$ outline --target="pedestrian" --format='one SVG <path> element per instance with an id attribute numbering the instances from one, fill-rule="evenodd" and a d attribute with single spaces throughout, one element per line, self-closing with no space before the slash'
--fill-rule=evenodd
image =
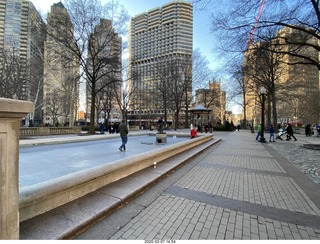
<path id="1" fill-rule="evenodd" d="M 310 136 L 311 138 L 311 124 L 307 124 L 305 128 L 305 131 L 306 137 Z"/>
<path id="2" fill-rule="evenodd" d="M 126 151 L 126 146 L 125 146 L 127 142 L 127 134 L 129 133 L 127 125 L 125 122 L 124 118 L 119 126 L 119 131 L 122 143 L 120 147 L 119 148 L 119 149 L 121 152 Z"/>
<path id="3" fill-rule="evenodd" d="M 269 142 L 272 142 L 270 141 L 275 142 L 274 132 L 274 128 L 272 124 L 271 123 L 269 130 L 270 135 Z"/>
<path id="4" fill-rule="evenodd" d="M 294 134 L 293 129 L 291 124 L 289 122 L 287 129 L 287 141 L 291 140 L 291 137 L 295 138 L 294 139 L 294 141 L 298 141 L 297 140 L 293 134 Z"/>
<path id="5" fill-rule="evenodd" d="M 196 127 L 192 127 L 191 132 L 190 130 L 191 138 L 192 139 L 194 138 L 197 137 L 197 132 Z"/>
<path id="6" fill-rule="evenodd" d="M 259 123 L 257 129 L 258 132 L 257 133 L 256 140 L 260 139 L 259 138 L 260 135 L 261 137 L 262 133 L 262 127 L 261 123 Z"/>
<path id="7" fill-rule="evenodd" d="M 104 134 L 104 127 L 103 123 L 100 123 L 99 128 L 100 133 L 103 134 Z"/>
<path id="8" fill-rule="evenodd" d="M 211 121 L 209 124 L 209 129 L 210 133 L 213 133 L 213 127 Z"/>
<path id="9" fill-rule="evenodd" d="M 240 124 L 237 125 L 237 130 L 240 131 Z"/>

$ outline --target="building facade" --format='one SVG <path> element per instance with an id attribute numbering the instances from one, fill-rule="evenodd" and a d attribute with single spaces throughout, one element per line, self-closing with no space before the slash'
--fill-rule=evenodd
<path id="1" fill-rule="evenodd" d="M 156 120 L 163 114 L 168 113 L 168 120 L 173 113 L 168 106 L 167 111 L 164 111 L 164 91 L 161 91 L 161 87 L 166 82 L 172 83 L 174 78 L 172 78 L 174 72 L 178 73 L 186 80 L 191 83 L 192 71 L 192 62 L 193 38 L 193 7 L 190 2 L 182 1 L 172 1 L 160 7 L 155 8 L 131 18 L 129 38 L 129 117 L 132 120 Z M 188 92 L 191 93 L 191 84 L 188 85 Z M 168 69 L 170 68 L 177 67 L 175 71 Z"/>
<path id="2" fill-rule="evenodd" d="M 226 109 L 226 91 L 222 90 L 221 87 L 221 83 L 220 81 L 216 81 L 212 80 L 214 81 L 209 81 L 208 88 L 204 89 L 206 88 L 199 89 L 195 91 L 195 102 L 194 107 L 198 104 L 202 104 L 205 108 L 210 110 L 209 122 L 213 125 L 215 125 L 219 123 L 224 123 L 225 119 Z"/>
<path id="3" fill-rule="evenodd" d="M 64 42 L 68 43 L 68 45 L 73 45 L 74 41 L 73 36 L 73 27 L 67 11 L 63 4 L 60 2 L 51 6 L 51 10 L 47 18 L 47 35 L 45 43 L 44 68 L 44 124 L 52 126 L 63 125 L 68 125 L 72 126 L 76 116 L 79 102 L 79 84 L 80 66 L 76 56 Z"/>
<path id="4" fill-rule="evenodd" d="M 122 61 L 121 57 L 122 51 L 122 38 L 115 31 L 112 25 L 112 21 L 110 20 L 101 18 L 99 24 L 95 26 L 95 27 L 88 44 L 88 50 L 91 50 L 87 60 L 87 64 L 89 72 L 88 76 L 94 77 L 98 77 L 98 79 L 88 79 L 86 90 L 86 104 L 87 108 L 86 121 L 89 122 L 92 100 L 92 96 L 95 96 L 95 113 L 96 117 L 94 122 L 97 123 L 120 122 L 121 116 L 120 108 L 119 104 L 122 96 Z"/>
<path id="5" fill-rule="evenodd" d="M 43 76 L 44 42 L 46 34 L 45 30 L 46 26 L 43 20 L 31 2 L 27 0 L 0 0 L 0 39 L 1 61 L 0 63 L 2 71 L 2 79 L 7 86 L 1 88 L 2 91 L 6 90 L 9 93 L 0 95 L 10 98 L 28 100 L 34 102 L 35 109 L 26 119 L 27 125 L 38 124 L 42 121 Z M 9 59 L 16 65 L 7 66 Z M 12 71 L 12 76 L 5 75 Z M 12 81 L 9 77 L 14 77 Z"/>
<path id="6" fill-rule="evenodd" d="M 296 54 L 298 56 L 285 54 L 282 59 L 285 61 L 280 63 L 281 69 L 279 69 L 279 83 L 285 84 L 286 88 L 284 91 L 280 92 L 279 96 L 287 97 L 277 104 L 278 118 L 279 122 L 289 122 L 298 125 L 316 124 L 320 123 L 320 75 L 318 67 L 309 63 L 308 61 L 302 60 L 299 56 L 307 57 L 319 63 L 320 53 L 316 47 L 319 46 L 319 40 L 314 37 L 307 34 L 305 32 L 286 27 L 282 29 L 278 32 L 277 39 L 280 43 L 279 47 L 280 51 Z M 293 65 L 284 65 L 288 63 Z M 306 43 L 303 45 L 299 44 L 301 43 Z"/>
<path id="7" fill-rule="evenodd" d="M 316 124 L 320 122 L 320 78 L 318 68 L 300 57 L 308 57 L 314 60 L 319 60 L 319 52 L 314 48 L 317 44 L 318 40 L 311 36 L 307 35 L 302 31 L 298 31 L 287 27 L 280 30 L 271 42 L 257 43 L 245 53 L 243 68 L 244 71 L 243 76 L 245 93 L 243 99 L 244 113 L 246 113 L 246 119 L 250 124 L 257 125 L 261 119 L 261 99 L 259 95 L 259 89 L 261 85 L 267 87 L 267 102 L 266 111 L 269 115 L 269 123 L 274 123 L 274 121 L 279 124 L 291 123 L 297 125 Z M 273 118 L 274 106 L 276 109 L 276 114 L 277 118 Z"/>

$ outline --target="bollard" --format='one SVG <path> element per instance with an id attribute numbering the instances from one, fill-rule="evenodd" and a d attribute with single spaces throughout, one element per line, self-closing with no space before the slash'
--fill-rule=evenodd
<path id="1" fill-rule="evenodd" d="M 1 217 L 0 222 L 0 240 L 15 240 L 19 239 L 19 191 L 18 187 L 19 167 L 19 148 L 20 120 L 33 110 L 33 104 L 32 102 L 0 98 L 0 175 L 1 173 L 0 182 L 1 189 L 0 196 L 0 213 Z"/>

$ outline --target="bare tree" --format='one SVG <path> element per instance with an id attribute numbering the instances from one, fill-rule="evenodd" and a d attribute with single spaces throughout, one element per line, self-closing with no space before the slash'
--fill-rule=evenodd
<path id="1" fill-rule="evenodd" d="M 94 135 L 95 131 L 94 125 L 96 106 L 96 97 L 105 87 L 112 83 L 121 81 L 121 40 L 119 35 L 125 33 L 127 26 L 127 22 L 129 18 L 127 12 L 119 2 L 113 0 L 104 5 L 98 0 L 86 1 L 88 0 L 68 0 L 64 3 L 68 11 L 68 15 L 61 14 L 51 26 L 53 30 L 50 34 L 57 42 L 64 46 L 67 51 L 75 60 L 74 62 L 79 63 L 81 68 L 85 75 L 85 79 L 87 82 L 87 87 L 90 91 L 90 124 L 89 133 Z M 69 22 L 69 17 L 73 26 L 60 27 Z"/>
<path id="2" fill-rule="evenodd" d="M 282 59 L 277 61 L 283 64 L 278 64 L 276 69 L 283 68 L 282 66 L 295 66 L 297 70 L 301 70 L 305 67 L 309 67 L 320 69 L 318 54 L 320 50 L 319 42 L 320 40 L 320 10 L 319 1 L 315 0 L 279 0 L 255 1 L 227 0 L 223 2 L 224 8 L 219 7 L 217 1 L 204 0 L 200 0 L 198 4 L 207 3 L 206 9 L 215 9 L 212 11 L 212 31 L 218 38 L 220 42 L 220 52 L 231 57 L 241 63 L 244 57 L 237 55 L 250 51 L 254 52 L 256 50 L 261 53 L 264 48 L 264 53 L 271 57 L 273 52 L 273 58 L 282 56 Z M 289 101 L 289 96 L 292 100 L 304 94 L 310 94 L 306 97 L 313 97 L 318 98 L 319 94 L 309 92 L 304 88 L 297 91 L 294 82 L 294 78 L 286 80 L 286 89 L 281 93 L 275 91 L 281 86 L 277 83 L 277 87 L 273 87 L 269 97 L 272 101 L 269 108 L 273 110 L 273 117 L 277 116 L 275 110 L 278 106 L 282 115 L 290 110 L 290 107 L 295 107 L 296 105 Z M 287 104 L 287 109 L 281 109 L 275 102 L 281 100 L 282 105 Z M 316 88 L 307 80 L 313 77 L 306 77 L 304 85 Z M 316 114 L 319 114 L 319 104 L 313 107 Z M 302 109 L 303 104 L 300 101 L 298 111 L 306 111 L 307 109 Z M 259 43 L 270 43 L 267 45 L 252 45 L 254 42 Z M 263 77 L 267 80 L 271 81 L 271 77 Z M 309 72 L 302 72 L 302 77 Z M 312 73 L 318 73 L 314 69 Z M 291 92 L 290 96 L 285 94 Z M 314 82 L 319 78 L 314 78 Z"/>
<path id="3" fill-rule="evenodd" d="M 188 58 L 179 59 L 169 62 L 168 65 L 167 76 L 167 80 L 169 80 L 167 88 L 168 101 L 169 101 L 168 105 L 171 110 L 174 111 L 174 129 L 177 129 L 179 125 L 179 117 L 182 108 L 186 106 L 185 102 L 189 102 L 185 100 L 185 94 L 191 93 L 190 89 L 190 79 L 191 75 L 186 71 L 191 65 L 191 60 Z"/>
<path id="4" fill-rule="evenodd" d="M 126 118 L 126 122 L 128 119 L 127 114 L 129 107 L 129 99 L 136 93 L 138 89 L 138 85 L 137 85 L 139 78 L 138 79 L 139 74 L 135 72 L 131 72 L 129 78 L 128 76 L 126 80 L 114 87 L 113 92 L 116 102 L 120 109 L 122 116 L 122 118 Z M 136 105 L 134 101 L 132 101 L 131 105 L 136 107 Z M 131 87 L 128 87 L 129 81 L 130 79 L 131 83 Z M 149 96 L 152 94 L 144 94 Z"/>
<path id="5" fill-rule="evenodd" d="M 156 63 L 152 76 L 155 82 L 155 86 L 153 90 L 154 103 L 155 107 L 160 107 L 163 109 L 164 113 L 164 119 L 166 123 L 168 120 L 168 114 L 169 104 L 168 106 L 169 98 L 168 89 L 170 81 L 169 76 L 169 70 L 168 72 L 169 67 L 168 62 L 170 61 L 160 61 Z"/>
<path id="6" fill-rule="evenodd" d="M 63 108 L 63 102 L 61 102 L 62 98 L 63 100 L 64 98 L 62 91 L 59 89 L 55 89 L 50 93 L 49 98 L 46 104 L 45 111 L 46 111 L 45 116 L 47 116 L 51 118 L 52 119 L 52 123 L 54 126 L 58 126 L 59 124 L 59 117 L 63 116 L 63 111 L 62 106 Z"/>
<path id="7" fill-rule="evenodd" d="M 173 111 L 174 115 L 174 128 L 176 129 L 179 124 L 180 115 L 182 108 L 186 108 L 190 105 L 191 91 L 191 66 L 192 62 L 191 58 L 185 57 L 181 57 L 179 60 L 178 58 L 159 61 L 155 66 L 152 76 L 155 83 L 154 91 L 152 95 L 156 104 L 152 104 L 156 107 L 162 107 L 164 111 L 164 121 L 168 123 L 169 111 Z"/>
<path id="8" fill-rule="evenodd" d="M 0 50 L 0 56 L 1 54 L 0 63 L 0 78 L 2 82 L 0 82 L 0 96 L 2 97 L 14 99 L 25 99 L 25 89 L 29 79 L 29 73 L 25 62 L 22 62 L 18 54 L 17 50 L 8 48 L 10 49 L 5 50 L 5 49 Z"/>
<path id="9" fill-rule="evenodd" d="M 192 58 L 192 78 L 193 88 L 194 92 L 195 90 L 203 88 L 207 86 L 208 82 L 213 76 L 213 72 L 209 67 L 209 62 L 206 57 L 202 54 L 199 48 L 198 48 L 193 51 Z"/>
<path id="10" fill-rule="evenodd" d="M 267 34 L 272 27 L 276 32 L 286 27 L 304 38 L 300 39 L 275 36 L 275 38 L 282 38 L 282 42 L 277 45 L 291 45 L 291 49 L 270 49 L 270 51 L 283 53 L 291 56 L 296 57 L 296 61 L 288 64 L 302 63 L 314 65 L 320 69 L 320 65 L 317 56 L 313 57 L 305 53 L 300 52 L 301 49 L 307 47 L 312 50 L 319 52 L 320 48 L 318 44 L 320 37 L 320 10 L 319 1 L 315 0 L 289 0 L 291 1 L 275 0 L 265 1 L 263 8 L 263 12 L 259 20 L 255 19 L 263 1 L 252 1 L 230 0 L 225 0 L 223 4 L 228 7 L 222 8 L 217 6 L 218 2 L 202 0 L 208 2 L 208 8 L 217 10 L 212 13 L 212 31 L 218 35 L 221 42 L 221 50 L 232 52 L 244 52 L 248 47 L 249 38 L 253 38 L 256 41 L 270 41 L 265 38 L 271 38 Z"/>

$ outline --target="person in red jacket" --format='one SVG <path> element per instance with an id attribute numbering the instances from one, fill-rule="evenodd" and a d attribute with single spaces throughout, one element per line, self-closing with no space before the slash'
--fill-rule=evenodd
<path id="1" fill-rule="evenodd" d="M 191 132 L 190 130 L 191 138 L 191 139 L 197 137 L 197 131 L 195 127 L 192 127 Z"/>

